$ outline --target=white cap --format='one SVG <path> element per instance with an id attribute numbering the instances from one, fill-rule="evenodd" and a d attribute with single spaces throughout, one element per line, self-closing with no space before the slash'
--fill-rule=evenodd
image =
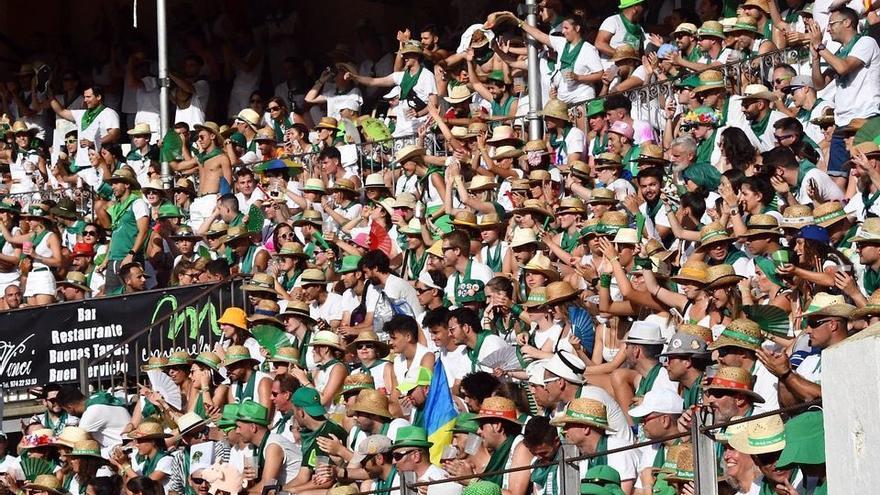
<path id="1" fill-rule="evenodd" d="M 430 288 L 440 290 L 444 290 L 444 288 L 439 286 L 435 283 L 427 270 L 424 270 L 419 274 L 418 281 L 422 283 L 426 286 Z"/>
<path id="2" fill-rule="evenodd" d="M 389 92 L 384 95 L 383 96 L 384 99 L 389 100 L 396 98 L 400 96 L 400 87 L 398 86 L 394 86 Z"/>
<path id="3" fill-rule="evenodd" d="M 577 384 L 583 384 L 585 380 L 583 374 L 586 368 L 585 363 L 573 353 L 563 350 L 559 350 L 548 362 L 545 366 L 546 371 L 563 379 L 566 381 Z"/>
<path id="4" fill-rule="evenodd" d="M 357 112 L 360 111 L 360 103 L 354 99 L 348 98 L 343 98 L 337 105 L 337 110 L 341 110 L 345 109 Z"/>
<path id="5" fill-rule="evenodd" d="M 526 371 L 528 375 L 528 382 L 530 385 L 541 386 L 545 386 L 544 374 L 548 360 L 544 359 L 538 360 L 532 362 L 527 366 Z"/>
<path id="6" fill-rule="evenodd" d="M 683 411 L 683 398 L 673 391 L 667 388 L 654 388 L 645 394 L 643 398 L 641 404 L 629 410 L 629 415 L 634 418 L 641 418 L 653 413 L 680 415 Z"/>
<path id="7" fill-rule="evenodd" d="M 627 343 L 649 345 L 665 345 L 666 341 L 662 336 L 660 326 L 653 322 L 641 321 L 635 321 L 632 324 L 627 336 L 623 341 Z"/>

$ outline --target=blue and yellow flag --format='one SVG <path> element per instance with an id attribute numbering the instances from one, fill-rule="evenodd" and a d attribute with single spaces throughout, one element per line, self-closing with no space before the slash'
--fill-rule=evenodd
<path id="1" fill-rule="evenodd" d="M 443 450 L 446 446 L 451 444 L 453 435 L 451 430 L 458 414 L 455 408 L 450 387 L 443 366 L 442 360 L 439 360 L 434 367 L 432 379 L 424 408 L 425 413 L 424 426 L 428 436 L 428 440 L 433 443 L 430 451 L 432 463 L 439 465 Z"/>

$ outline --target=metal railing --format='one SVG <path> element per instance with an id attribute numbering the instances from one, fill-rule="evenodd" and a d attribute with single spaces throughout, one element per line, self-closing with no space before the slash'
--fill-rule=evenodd
<path id="1" fill-rule="evenodd" d="M 506 469 L 448 478 L 441 480 L 422 482 L 406 482 L 388 489 L 356 492 L 360 495 L 379 495 L 399 491 L 400 495 L 416 495 L 420 488 L 475 479 L 479 479 L 540 468 L 562 465 L 560 484 L 564 486 L 564 481 L 572 476 L 576 476 L 578 487 L 580 483 L 578 463 L 597 457 L 641 448 L 687 437 L 696 450 L 701 441 L 708 441 L 714 444 L 714 432 L 723 428 L 775 415 L 786 415 L 821 405 L 821 398 L 811 401 L 730 421 L 700 424 L 701 415 L 693 414 L 694 424 L 690 432 L 679 433 L 590 454 L 570 456 L 564 455 L 557 461 L 513 467 Z M 717 471 L 717 459 L 713 458 L 698 462 L 699 455 L 695 455 L 695 486 L 700 487 L 700 477 L 707 478 L 709 468 Z M 715 492 L 700 491 L 698 487 L 697 493 L 708 495 Z M 571 444 L 563 444 L 561 448 Z"/>
<path id="2" fill-rule="evenodd" d="M 56 203 L 62 199 L 69 199 L 73 200 L 77 211 L 83 216 L 93 212 L 94 200 L 94 191 L 89 187 L 77 189 L 76 188 L 66 189 L 51 189 L 45 188 L 29 192 L 1 194 L 0 199 L 11 199 L 21 204 L 23 212 L 30 205 L 50 200 Z"/>
<path id="3" fill-rule="evenodd" d="M 241 289 L 242 277 L 238 275 L 231 275 L 221 281 L 208 285 L 196 295 L 178 304 L 176 308 L 159 317 L 142 329 L 128 336 L 123 340 L 101 354 L 92 358 L 81 358 L 79 364 L 80 389 L 86 394 L 91 384 L 94 389 L 124 390 L 126 394 L 137 394 L 137 384 L 142 383 L 141 361 L 146 361 L 145 357 L 169 354 L 178 350 L 184 350 L 192 354 L 211 349 L 220 333 L 215 321 L 226 308 L 235 306 L 245 308 L 248 304 L 246 293 Z M 118 367 L 119 372 L 114 372 L 103 375 L 89 371 L 114 362 L 122 362 L 126 364 Z M 204 322 L 210 326 L 210 331 L 198 333 Z M 130 370 L 127 365 L 134 362 L 134 369 Z M 112 365 L 106 369 L 116 369 Z"/>

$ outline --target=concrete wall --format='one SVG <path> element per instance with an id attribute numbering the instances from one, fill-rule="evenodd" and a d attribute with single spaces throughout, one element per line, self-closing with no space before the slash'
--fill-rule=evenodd
<path id="1" fill-rule="evenodd" d="M 831 495 L 878 493 L 880 485 L 880 452 L 878 448 L 880 442 L 880 352 L 880 325 L 854 336 L 823 352 L 822 367 L 824 417 L 828 483 Z"/>

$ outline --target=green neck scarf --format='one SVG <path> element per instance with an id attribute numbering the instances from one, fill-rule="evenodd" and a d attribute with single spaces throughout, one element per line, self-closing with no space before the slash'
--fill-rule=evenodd
<path id="1" fill-rule="evenodd" d="M 626 31 L 623 41 L 633 47 L 638 51 L 641 51 L 645 38 L 644 32 L 640 25 L 630 21 L 623 13 L 619 13 L 619 17 Z"/>
<path id="2" fill-rule="evenodd" d="M 257 450 L 257 456 L 258 460 L 256 468 L 258 474 L 257 475 L 258 479 L 262 473 L 262 469 L 265 464 L 264 458 L 265 454 L 266 445 L 270 435 L 270 434 L 267 430 Z"/>
<path id="3" fill-rule="evenodd" d="M 241 266 L 240 273 L 252 273 L 253 269 L 253 264 L 257 250 L 257 245 L 251 245 L 245 254 L 242 258 L 241 262 Z"/>
<path id="4" fill-rule="evenodd" d="M 312 335 L 312 331 L 310 328 L 306 328 L 301 342 L 297 342 L 297 346 L 300 352 L 299 363 L 301 367 L 307 367 L 307 347 L 311 340 Z"/>
<path id="5" fill-rule="evenodd" d="M 407 250 L 407 255 L 408 253 L 410 261 L 409 264 L 409 268 L 410 278 L 413 280 L 417 280 L 425 265 L 427 258 L 428 253 L 426 249 L 420 256 L 413 250 Z"/>
<path id="6" fill-rule="evenodd" d="M 87 109 L 82 117 L 81 124 L 81 131 L 85 131 L 105 108 L 105 107 L 102 103 L 96 107 L 92 109 Z"/>
<path id="7" fill-rule="evenodd" d="M 280 435 L 284 433 L 286 429 L 287 424 L 293 414 L 293 410 L 291 410 L 286 413 L 283 413 L 281 417 L 272 427 L 276 433 Z"/>
<path id="8" fill-rule="evenodd" d="M 703 377 L 703 373 L 701 372 L 694 381 L 690 387 L 684 387 L 685 392 L 683 397 L 684 401 L 684 407 L 687 408 L 698 404 L 702 393 L 701 384 Z"/>
<path id="9" fill-rule="evenodd" d="M 580 40 L 577 44 L 573 45 L 567 41 L 560 57 L 560 69 L 574 69 L 574 65 L 584 44 L 584 40 Z"/>
<path id="10" fill-rule="evenodd" d="M 608 143 L 608 133 L 603 133 L 605 134 L 597 135 L 593 140 L 592 153 L 594 156 L 602 153 L 606 151 Z"/>
<path id="11" fill-rule="evenodd" d="M 659 374 L 662 366 L 659 362 L 654 365 L 642 379 L 640 382 L 635 394 L 636 397 L 644 397 L 645 394 L 652 389 L 653 385 Z"/>
<path id="12" fill-rule="evenodd" d="M 317 368 L 322 371 L 326 371 L 336 364 L 341 362 L 340 361 L 334 358 L 325 363 L 319 364 L 317 364 Z"/>
<path id="13" fill-rule="evenodd" d="M 109 392 L 104 391 L 93 394 L 85 403 L 86 408 L 93 405 L 101 405 L 121 407 L 125 407 L 126 405 L 122 400 L 112 395 Z"/>
<path id="14" fill-rule="evenodd" d="M 423 68 L 420 64 L 418 71 L 413 75 L 410 70 L 405 70 L 402 80 L 400 84 L 400 99 L 404 100 L 408 98 L 411 92 L 418 81 Z"/>
<path id="15" fill-rule="evenodd" d="M 579 234 L 570 235 L 568 229 L 562 232 L 560 247 L 567 253 L 571 254 L 577 246 L 579 242 Z"/>
<path id="16" fill-rule="evenodd" d="M 724 263 L 732 265 L 736 262 L 743 258 L 747 258 L 746 254 L 739 249 L 730 244 L 729 250 L 728 248 L 728 253 L 724 260 Z"/>
<path id="17" fill-rule="evenodd" d="M 852 37 L 851 40 L 844 45 L 839 48 L 835 55 L 840 58 L 846 58 L 854 47 L 854 46 L 863 35 L 860 32 Z"/>
<path id="18" fill-rule="evenodd" d="M 483 472 L 492 472 L 504 469 L 511 454 L 512 447 L 516 437 L 514 436 L 508 436 L 506 440 L 493 452 Z M 497 475 L 481 477 L 484 480 L 489 481 L 501 485 L 503 481 L 503 474 L 497 474 Z"/>
<path id="19" fill-rule="evenodd" d="M 290 129 L 293 125 L 288 115 L 285 115 L 281 121 L 273 120 L 272 123 L 275 135 L 276 141 L 280 143 L 284 141 L 284 135 L 287 129 Z"/>
<path id="20" fill-rule="evenodd" d="M 557 494 L 556 476 L 550 477 L 551 472 L 556 472 L 558 468 L 558 464 L 550 464 L 552 465 L 541 467 L 534 467 L 531 474 L 530 479 L 533 483 L 539 487 L 542 487 L 541 493 L 547 493 L 548 483 L 548 479 L 551 486 L 551 494 Z M 558 449 L 556 455 L 554 455 L 554 461 L 557 462 L 560 460 L 560 455 L 561 449 Z M 538 464 L 537 460 L 533 465 Z"/>
<path id="21" fill-rule="evenodd" d="M 563 128 L 561 138 L 557 132 L 550 133 L 549 140 L 550 146 L 555 150 L 565 152 L 567 147 L 566 146 L 565 140 L 573 127 L 572 125 L 568 124 Z"/>
<path id="22" fill-rule="evenodd" d="M 143 461 L 144 463 L 142 471 L 142 476 L 147 477 L 155 471 L 158 463 L 166 454 L 164 451 L 159 450 L 150 458 L 143 459 L 145 458 L 138 456 L 140 457 L 139 461 Z"/>
<path id="23" fill-rule="evenodd" d="M 196 492 L 188 481 L 189 481 L 190 471 L 191 467 L 190 466 L 190 447 L 186 446 L 183 450 L 182 455 L 183 470 L 183 474 L 182 478 L 187 481 L 184 482 L 185 495 L 196 495 Z"/>
<path id="24" fill-rule="evenodd" d="M 491 246 L 486 246 L 486 258 L 485 263 L 495 272 L 500 272 L 502 268 L 502 264 L 501 249 L 502 245 L 500 240 L 497 240 L 494 248 Z"/>
<path id="25" fill-rule="evenodd" d="M 198 160 L 200 164 L 204 164 L 209 160 L 224 153 L 220 148 L 215 148 L 212 150 L 197 156 L 197 160 Z"/>
<path id="26" fill-rule="evenodd" d="M 652 222 L 656 223 L 656 217 L 662 206 L 662 202 L 657 198 L 652 206 L 650 202 L 646 202 L 646 210 L 649 218 L 651 218 Z"/>
<path id="27" fill-rule="evenodd" d="M 589 459 L 589 467 L 608 465 L 607 454 L 603 454 Z M 608 450 L 607 443 L 608 445 L 608 437 L 603 433 L 600 438 L 597 444 L 596 452 L 604 452 Z"/>
<path id="28" fill-rule="evenodd" d="M 111 230 L 115 230 L 118 226 L 117 223 L 122 216 L 131 206 L 134 201 L 141 197 L 140 193 L 130 192 L 127 198 L 121 202 L 116 201 L 106 210 L 111 219 Z"/>
<path id="29" fill-rule="evenodd" d="M 374 487 L 374 493 L 379 494 L 385 494 L 390 493 L 394 479 L 397 473 L 397 468 L 395 464 L 391 469 L 388 475 L 385 479 L 376 479 Z"/>
<path id="30" fill-rule="evenodd" d="M 43 424 L 46 428 L 51 429 L 56 436 L 61 432 L 66 425 L 68 415 L 64 410 L 58 417 L 57 422 L 53 422 L 48 412 L 44 413 Z"/>
<path id="31" fill-rule="evenodd" d="M 243 387 L 241 383 L 238 383 L 236 393 L 236 397 L 238 404 L 249 398 L 253 400 L 255 389 L 257 371 L 252 371 L 250 376 L 247 382 Z"/>
<path id="32" fill-rule="evenodd" d="M 756 122 L 750 123 L 750 127 L 754 133 L 756 137 L 760 139 L 766 131 L 772 113 L 769 108 L 765 116 Z"/>
<path id="33" fill-rule="evenodd" d="M 794 187 L 790 188 L 795 194 L 801 187 L 803 181 L 808 172 L 816 167 L 816 165 L 808 160 L 802 160 L 799 165 L 796 184 Z"/>
<path id="34" fill-rule="evenodd" d="M 872 268 L 866 267 L 864 273 L 863 282 L 866 293 L 870 296 L 875 291 L 880 287 L 880 271 L 876 271 Z"/>
<path id="35" fill-rule="evenodd" d="M 473 259 L 469 259 L 466 265 L 466 267 L 463 275 L 465 280 L 469 280 L 471 276 L 471 271 Z M 454 289 L 453 294 L 457 294 L 458 288 L 461 282 L 461 274 L 456 271 L 454 282 Z"/>

